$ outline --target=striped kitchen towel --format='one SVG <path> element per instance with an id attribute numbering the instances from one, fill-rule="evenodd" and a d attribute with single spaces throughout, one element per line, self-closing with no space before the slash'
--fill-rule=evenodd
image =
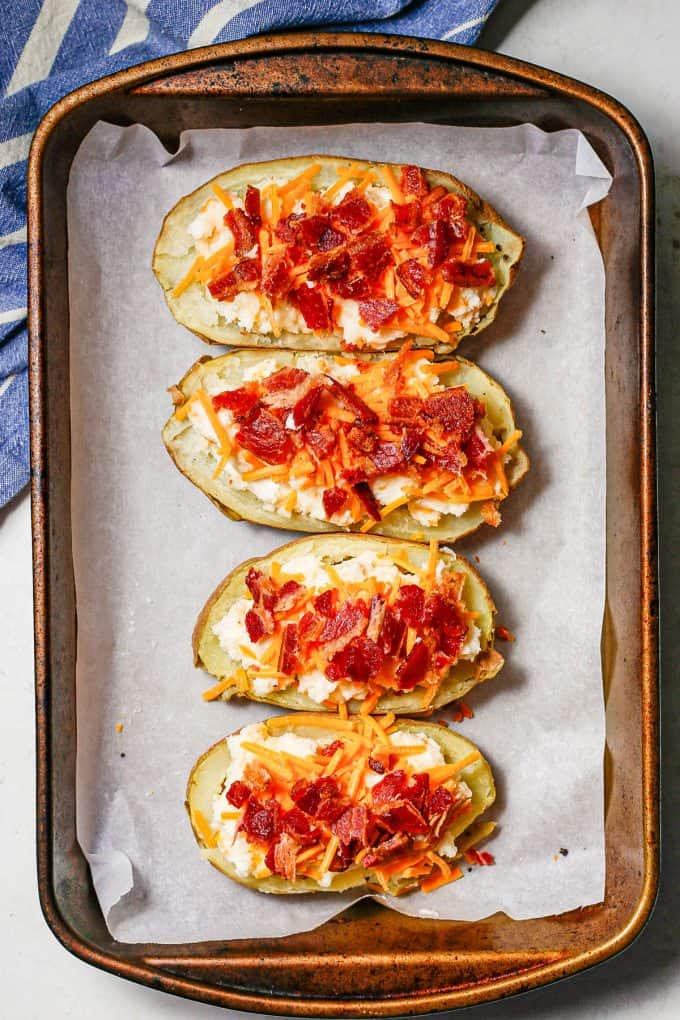
<path id="1" fill-rule="evenodd" d="M 0 9 L 4 14 L 4 40 L 0 52 L 0 351 L 0 507 L 6 504 L 29 480 L 29 432 L 27 396 L 26 269 L 26 165 L 32 134 L 42 116 L 59 98 L 83 84 L 145 60 L 213 43 L 238 39 L 266 31 L 311 25 L 419 36 L 470 44 L 475 40 L 498 0 L 108 0 L 0 0 Z"/>

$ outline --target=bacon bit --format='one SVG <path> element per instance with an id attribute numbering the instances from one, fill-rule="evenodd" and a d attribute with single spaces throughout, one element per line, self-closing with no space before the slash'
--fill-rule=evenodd
<path id="1" fill-rule="evenodd" d="M 284 832 L 277 841 L 269 846 L 264 862 L 267 868 L 274 874 L 279 875 L 289 881 L 294 881 L 296 876 L 297 856 L 299 845 L 289 834 Z"/>
<path id="2" fill-rule="evenodd" d="M 327 517 L 330 518 L 341 511 L 348 501 L 349 493 L 338 487 L 325 489 L 322 496 L 323 507 Z"/>
<path id="3" fill-rule="evenodd" d="M 224 217 L 224 221 L 235 238 L 235 251 L 237 255 L 244 255 L 258 242 L 258 234 L 259 222 L 253 222 L 246 212 L 238 208 L 234 208 L 227 211 Z"/>
<path id="4" fill-rule="evenodd" d="M 330 376 L 326 376 L 327 383 L 331 392 L 342 405 L 355 414 L 358 420 L 366 424 L 374 424 L 378 422 L 378 415 L 359 397 L 351 384 L 342 384 Z"/>
<path id="5" fill-rule="evenodd" d="M 292 284 L 291 275 L 291 266 L 287 257 L 285 253 L 269 256 L 263 264 L 262 273 L 262 288 L 265 295 L 273 300 L 283 298 L 288 292 Z"/>
<path id="6" fill-rule="evenodd" d="M 337 739 L 326 745 L 324 745 L 318 748 L 317 753 L 323 757 L 328 758 L 332 758 L 336 751 L 343 749 L 345 745 L 342 740 Z"/>
<path id="7" fill-rule="evenodd" d="M 231 784 L 226 794 L 227 802 L 240 809 L 249 800 L 252 794 L 252 790 L 246 783 L 237 780 Z"/>
<path id="8" fill-rule="evenodd" d="M 512 632 L 502 625 L 497 625 L 495 631 L 499 639 L 510 642 L 516 642 L 516 636 Z"/>
<path id="9" fill-rule="evenodd" d="M 323 280 L 330 281 L 340 280 L 347 276 L 350 266 L 350 256 L 346 250 L 328 255 L 313 256 L 307 273 L 308 279 L 315 282 Z"/>
<path id="10" fill-rule="evenodd" d="M 449 234 L 446 223 L 442 220 L 435 220 L 429 224 L 427 245 L 428 249 L 428 261 L 431 266 L 436 267 L 440 265 L 446 257 L 449 246 Z"/>
<path id="11" fill-rule="evenodd" d="M 248 635 L 251 642 L 256 643 L 268 632 L 262 617 L 256 611 L 251 609 L 245 614 L 245 624 Z"/>
<path id="12" fill-rule="evenodd" d="M 384 299 L 372 299 L 359 303 L 359 311 L 360 317 L 364 324 L 368 326 L 373 330 L 377 330 L 392 320 L 399 309 L 399 305 L 396 301 Z"/>
<path id="13" fill-rule="evenodd" d="M 365 198 L 354 188 L 333 208 L 332 215 L 334 225 L 343 227 L 351 233 L 358 233 L 365 227 L 372 217 L 371 208 Z"/>
<path id="14" fill-rule="evenodd" d="M 473 263 L 452 259 L 443 263 L 441 268 L 442 277 L 456 286 L 473 288 L 491 286 L 497 281 L 492 264 L 487 260 L 483 260 Z"/>
<path id="15" fill-rule="evenodd" d="M 501 522 L 501 515 L 494 501 L 483 502 L 481 509 L 481 514 L 486 523 L 495 528 L 499 526 Z"/>
<path id="16" fill-rule="evenodd" d="M 253 416 L 248 419 L 242 426 L 236 437 L 242 446 L 253 453 L 262 460 L 269 464 L 282 464 L 288 461 L 292 452 L 291 441 L 286 430 L 279 420 L 263 408 L 258 408 Z"/>
<path id="17" fill-rule="evenodd" d="M 256 388 L 250 384 L 246 386 L 231 390 L 216 395 L 212 398 L 212 402 L 215 412 L 224 409 L 231 411 L 237 420 L 246 417 L 258 402 L 258 396 Z"/>
<path id="18" fill-rule="evenodd" d="M 379 522 L 381 519 L 380 509 L 371 489 L 367 482 L 360 481 L 353 485 L 353 489 L 372 520 Z"/>
<path id="19" fill-rule="evenodd" d="M 419 227 L 422 221 L 422 204 L 418 199 L 404 204 L 399 204 L 392 201 L 391 207 L 397 227 L 408 234 L 412 233 L 415 229 Z"/>
<path id="20" fill-rule="evenodd" d="M 410 259 L 400 264 L 396 270 L 396 274 L 400 281 L 412 297 L 418 298 L 429 284 L 431 275 L 427 268 L 415 259 Z"/>
<path id="21" fill-rule="evenodd" d="M 406 165 L 401 168 L 400 179 L 400 186 L 404 195 L 414 195 L 418 197 L 424 197 L 429 193 L 430 189 L 429 185 L 422 170 L 418 167 L 413 165 Z"/>
<path id="22" fill-rule="evenodd" d="M 471 708 L 464 701 L 460 701 L 459 704 L 460 710 L 464 718 L 473 718 L 474 714 Z"/>
<path id="23" fill-rule="evenodd" d="M 426 645 L 421 641 L 415 644 L 405 661 L 399 667 L 395 677 L 397 685 L 400 690 L 411 690 L 425 679 L 430 662 L 430 654 Z"/>
<path id="24" fill-rule="evenodd" d="M 261 207 L 260 190 L 252 185 L 248 185 L 245 196 L 244 202 L 245 212 L 251 222 L 259 228 L 261 224 Z"/>
<path id="25" fill-rule="evenodd" d="M 296 624 L 291 623 L 284 627 L 279 655 L 278 670 L 282 673 L 289 675 L 295 672 L 299 665 L 298 657 L 299 653 L 298 629 Z"/>
<path id="26" fill-rule="evenodd" d="M 256 259 L 244 259 L 235 266 L 233 270 L 215 279 L 208 283 L 208 290 L 213 297 L 218 300 L 229 300 L 241 291 L 253 291 L 257 286 L 260 279 L 260 262 Z"/>
<path id="27" fill-rule="evenodd" d="M 425 401 L 422 412 L 425 417 L 441 422 L 446 430 L 455 434 L 459 441 L 465 440 L 471 433 L 475 423 L 477 412 L 475 401 L 464 387 L 457 387 L 432 395 Z"/>
<path id="28" fill-rule="evenodd" d="M 303 316 L 306 326 L 311 329 L 325 331 L 330 330 L 332 325 L 331 314 L 331 302 L 316 288 L 303 286 L 293 291 L 291 296 L 292 300 Z"/>
<path id="29" fill-rule="evenodd" d="M 464 857 L 468 864 L 472 865 L 487 866 L 495 864 L 495 859 L 492 854 L 484 851 L 479 851 L 475 849 L 468 849 L 464 851 Z"/>
<path id="30" fill-rule="evenodd" d="M 367 682 L 378 673 L 383 664 L 384 654 L 376 643 L 364 635 L 359 635 L 354 637 L 340 650 L 335 654 L 326 667 L 326 675 L 333 680 L 339 680 L 345 678 L 363 682 Z"/>
<path id="31" fill-rule="evenodd" d="M 276 800 L 271 799 L 261 804 L 252 797 L 248 802 L 241 822 L 240 827 L 252 840 L 263 843 L 268 844 L 281 833 L 281 808 Z"/>

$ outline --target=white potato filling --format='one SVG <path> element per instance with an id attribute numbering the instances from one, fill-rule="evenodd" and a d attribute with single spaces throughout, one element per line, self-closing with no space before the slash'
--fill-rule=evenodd
<path id="1" fill-rule="evenodd" d="M 228 300 L 216 300 L 205 286 L 205 295 L 214 311 L 214 325 L 220 317 L 227 323 L 234 323 L 243 331 L 268 335 L 276 330 L 308 335 L 314 332 L 306 323 L 300 311 L 287 301 L 277 301 L 271 315 L 264 309 L 255 293 L 245 291 Z M 210 198 L 186 228 L 197 253 L 207 259 L 233 240 L 233 234 L 224 221 L 226 210 L 219 198 Z M 375 331 L 360 321 L 359 308 L 357 301 L 335 298 L 337 325 L 346 344 L 378 350 L 382 350 L 391 342 L 405 335 L 403 330 L 386 327 Z M 450 311 L 466 328 L 475 325 L 495 298 L 497 287 L 483 288 L 456 288 L 457 305 Z M 392 196 L 387 188 L 372 184 L 365 189 L 365 198 L 380 210 L 389 205 Z M 332 201 L 336 205 L 355 187 L 354 182 L 350 181 L 341 187 Z M 259 182 L 261 191 L 267 184 L 276 183 L 278 187 L 286 182 L 281 178 Z M 243 198 L 231 196 L 235 208 L 244 209 Z M 292 208 L 294 213 L 304 212 L 304 203 L 299 199 Z M 265 198 L 263 209 L 265 216 L 271 216 L 271 202 Z M 429 314 L 430 321 L 436 322 L 441 311 L 434 307 Z M 245 256 L 257 257 L 257 245 Z"/>
<path id="2" fill-rule="evenodd" d="M 262 698 L 277 688 L 276 679 L 267 676 L 257 677 L 252 671 L 263 666 L 271 647 L 271 638 L 264 638 L 257 642 L 250 641 L 245 622 L 246 613 L 254 607 L 251 598 L 242 597 L 234 601 L 225 615 L 213 625 L 212 630 L 222 649 L 236 665 L 249 671 L 253 693 Z M 389 556 L 368 550 L 331 566 L 343 582 L 360 584 L 370 578 L 395 588 L 401 584 L 419 584 L 418 576 L 402 570 L 393 563 Z M 344 701 L 365 698 L 367 691 L 366 685 L 359 682 L 330 680 L 317 669 L 297 674 L 296 681 L 299 691 L 321 706 L 333 693 Z M 292 557 L 281 565 L 284 577 L 297 578 L 314 594 L 335 587 L 335 582 L 329 573 L 323 560 L 309 553 Z M 470 621 L 467 637 L 458 658 L 465 660 L 474 660 L 481 650 L 480 638 L 481 630 Z M 441 559 L 437 565 L 436 575 L 439 579 L 447 568 Z"/>
<path id="3" fill-rule="evenodd" d="M 306 478 L 244 480 L 243 474 L 251 470 L 251 465 L 239 451 L 228 458 L 220 475 L 221 479 L 238 491 L 250 491 L 263 503 L 265 510 L 290 518 L 294 513 L 319 520 L 329 520 L 340 527 L 347 527 L 353 523 L 352 513 L 343 509 L 328 517 L 323 505 L 324 486 L 307 485 Z M 437 526 L 445 515 L 460 517 L 470 508 L 468 503 L 453 503 L 443 497 L 427 496 L 408 500 L 408 511 L 419 524 L 430 527 Z M 417 487 L 416 481 L 407 475 L 395 473 L 373 479 L 369 485 L 380 507 L 387 506 L 407 496 L 415 496 Z M 297 358 L 295 366 L 313 375 L 328 374 L 343 384 L 360 373 L 355 364 L 337 364 L 334 358 L 311 354 Z M 199 401 L 193 401 L 188 413 L 189 420 L 204 441 L 204 445 L 217 465 L 220 459 L 216 433 L 205 411 Z M 425 384 L 432 393 L 445 389 L 427 368 L 430 363 L 425 357 L 412 361 L 406 387 Z M 262 381 L 277 371 L 278 365 L 274 358 L 258 361 L 242 372 L 243 383 Z M 231 439 L 239 431 L 230 411 L 221 409 L 217 416 Z M 217 374 L 206 376 L 203 386 L 209 395 L 224 392 L 224 385 Z M 492 435 L 492 424 L 485 419 L 478 431 L 491 448 L 499 445 Z M 294 422 L 291 413 L 285 421 L 286 428 L 294 429 Z M 495 484 L 496 491 L 501 495 L 501 486 L 499 480 Z M 237 298 L 253 298 L 250 294 L 243 293 Z M 294 492 L 296 497 L 293 503 L 290 497 Z"/>
<path id="4" fill-rule="evenodd" d="M 248 841 L 244 833 L 237 832 L 239 820 L 233 816 L 241 813 L 227 801 L 227 793 L 232 783 L 247 780 L 245 773 L 247 765 L 254 765 L 258 760 L 254 754 L 242 747 L 242 743 L 252 743 L 276 751 L 284 751 L 302 758 L 312 757 L 320 747 L 329 742 L 330 736 L 315 739 L 288 732 L 278 735 L 270 735 L 264 723 L 255 723 L 244 727 L 241 731 L 226 738 L 230 756 L 230 764 L 223 781 L 221 791 L 212 798 L 212 827 L 217 835 L 217 845 L 240 878 L 263 878 L 269 873 L 264 863 L 265 849 Z M 439 744 L 421 732 L 397 732 L 391 734 L 391 743 L 397 746 L 424 746 L 424 751 L 408 758 L 415 772 L 424 771 L 446 763 Z M 445 830 L 437 846 L 437 852 L 448 857 L 456 857 L 456 840 Z M 364 788 L 369 789 L 384 777 L 376 773 L 367 772 L 364 779 Z M 320 876 L 320 884 L 328 888 L 335 873 L 327 871 Z"/>

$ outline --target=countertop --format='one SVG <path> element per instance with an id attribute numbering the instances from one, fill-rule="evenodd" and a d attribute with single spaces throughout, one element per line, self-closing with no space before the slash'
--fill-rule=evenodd
<path id="1" fill-rule="evenodd" d="M 680 710 L 680 684 L 674 683 L 674 659 L 680 651 L 680 436 L 671 415 L 680 395 L 680 361 L 677 356 L 680 314 L 680 78 L 676 75 L 677 41 L 680 36 L 680 4 L 675 0 L 597 0 L 504 0 L 484 28 L 479 45 L 548 67 L 583 80 L 617 97 L 636 115 L 650 139 L 656 161 L 658 196 L 658 307 L 659 459 L 662 572 L 662 685 L 664 875 L 656 910 L 646 929 L 627 952 L 588 973 L 527 995 L 475 1008 L 478 1020 L 563 1020 L 612 1017 L 622 1020 L 670 1020 L 680 1015 L 680 791 L 680 750 L 677 739 Z M 71 957 L 54 939 L 41 917 L 35 881 L 32 612 L 29 501 L 25 493 L 0 512 L 0 686 L 3 708 L 0 718 L 0 827 L 3 863 L 0 875 L 0 957 L 5 963 L 0 1015 L 10 1020 L 150 1018 L 218 1018 L 224 1011 L 167 996 L 102 973 Z"/>

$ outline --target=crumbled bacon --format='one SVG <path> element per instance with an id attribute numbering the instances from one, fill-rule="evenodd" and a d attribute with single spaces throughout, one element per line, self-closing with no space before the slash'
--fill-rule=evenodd
<path id="1" fill-rule="evenodd" d="M 338 590 L 334 588 L 325 591 L 314 598 L 313 603 L 315 609 L 323 616 L 330 616 L 334 611 L 338 598 Z"/>
<path id="2" fill-rule="evenodd" d="M 402 167 L 400 175 L 400 184 L 403 195 L 414 195 L 422 197 L 428 194 L 430 189 L 422 169 L 413 165 L 406 165 Z"/>
<path id="3" fill-rule="evenodd" d="M 286 295 L 290 289 L 292 282 L 290 274 L 291 266 L 285 253 L 277 255 L 269 256 L 264 263 L 262 270 L 262 289 L 264 294 L 272 300 L 280 299 Z"/>
<path id="4" fill-rule="evenodd" d="M 330 376 L 326 376 L 327 384 L 332 394 L 346 409 L 355 414 L 358 420 L 367 424 L 374 424 L 378 422 L 378 416 L 356 393 L 351 383 L 342 384 L 337 380 Z"/>
<path id="5" fill-rule="evenodd" d="M 439 421 L 448 432 L 455 433 L 460 441 L 466 440 L 475 425 L 476 413 L 475 401 L 464 387 L 457 387 L 429 396 L 425 402 L 422 413 L 425 417 Z"/>
<path id="6" fill-rule="evenodd" d="M 355 637 L 343 648 L 336 653 L 327 665 L 325 672 L 330 679 L 337 680 L 344 678 L 349 678 L 356 681 L 366 682 L 376 675 L 384 663 L 384 654 L 378 645 L 364 634 Z"/>
<path id="7" fill-rule="evenodd" d="M 261 201 L 260 190 L 252 185 L 248 185 L 245 196 L 244 205 L 246 214 L 253 225 L 259 228 L 261 224 Z"/>
<path id="8" fill-rule="evenodd" d="M 337 487 L 323 490 L 322 500 L 325 514 L 329 518 L 343 509 L 347 502 L 349 495 L 346 491 Z"/>
<path id="9" fill-rule="evenodd" d="M 275 229 L 275 236 L 280 240 L 289 245 L 293 244 L 296 240 L 297 228 L 298 223 L 305 218 L 304 213 L 292 213 L 288 216 L 279 220 Z"/>
<path id="10" fill-rule="evenodd" d="M 337 296 L 343 299 L 361 300 L 370 296 L 370 285 L 366 277 L 359 275 L 353 275 L 350 279 L 342 278 L 332 279 L 329 281 L 331 289 Z"/>
<path id="11" fill-rule="evenodd" d="M 417 808 L 409 800 L 399 800 L 390 802 L 376 809 L 376 815 L 381 825 L 393 833 L 402 833 L 410 835 L 417 835 L 429 833 L 429 825 Z"/>
<path id="12" fill-rule="evenodd" d="M 324 652 L 329 659 L 348 645 L 351 640 L 361 634 L 366 629 L 368 612 L 366 605 L 361 599 L 354 602 L 346 602 L 337 614 L 326 619 L 320 639 L 324 644 Z"/>
<path id="13" fill-rule="evenodd" d="M 411 690 L 425 679 L 430 663 L 430 653 L 424 642 L 418 641 L 413 647 L 406 659 L 399 667 L 396 674 L 397 687 L 401 690 Z"/>
<path id="14" fill-rule="evenodd" d="M 435 790 L 431 792 L 427 800 L 426 813 L 428 820 L 432 820 L 449 811 L 455 801 L 450 791 L 445 786 L 438 786 Z"/>
<path id="15" fill-rule="evenodd" d="M 320 746 L 316 752 L 322 756 L 330 759 L 335 753 L 338 750 L 344 746 L 343 742 L 339 739 L 336 739 L 329 744 Z"/>
<path id="16" fill-rule="evenodd" d="M 246 783 L 237 780 L 232 783 L 227 791 L 226 796 L 227 802 L 238 808 L 242 807 L 250 798 L 252 794 L 250 787 Z"/>
<path id="17" fill-rule="evenodd" d="M 301 313 L 308 328 L 315 330 L 327 331 L 332 327 L 331 313 L 331 302 L 317 289 L 313 287 L 302 286 L 293 291 L 291 296 L 294 303 Z"/>
<path id="18" fill-rule="evenodd" d="M 317 458 L 322 459 L 329 457 L 333 450 L 336 444 L 336 439 L 334 434 L 328 430 L 323 430 L 306 428 L 303 434 L 305 444 L 310 448 Z"/>
<path id="19" fill-rule="evenodd" d="M 224 217 L 224 221 L 234 236 L 235 242 L 235 252 L 238 256 L 247 254 L 258 241 L 258 224 L 252 221 L 248 215 L 241 209 L 235 208 L 229 210 Z"/>
<path id="20" fill-rule="evenodd" d="M 250 840 L 268 844 L 281 833 L 281 807 L 275 799 L 269 799 L 263 804 L 252 798 L 247 803 L 245 812 L 239 826 L 246 834 Z"/>
<path id="21" fill-rule="evenodd" d="M 359 313 L 362 321 L 373 330 L 377 330 L 392 320 L 399 309 L 398 303 L 392 300 L 384 299 L 371 299 L 359 303 Z"/>
<path id="22" fill-rule="evenodd" d="M 299 428 L 312 422 L 317 416 L 319 401 L 324 388 L 322 384 L 314 382 L 294 405 L 292 413 L 295 428 Z"/>
<path id="23" fill-rule="evenodd" d="M 266 854 L 264 863 L 272 873 L 280 876 L 289 881 L 294 881 L 296 876 L 296 857 L 300 845 L 285 831 L 275 843 L 271 844 Z"/>
<path id="24" fill-rule="evenodd" d="M 319 215 L 315 215 L 305 217 L 297 222 L 296 229 L 300 240 L 306 248 L 313 250 L 317 249 L 321 238 L 330 228 L 330 222 L 327 217 Z M 341 243 L 344 238 L 340 235 L 337 243 Z"/>
<path id="25" fill-rule="evenodd" d="M 493 449 L 487 438 L 481 430 L 477 429 L 470 437 L 465 444 L 463 448 L 469 466 L 476 469 L 484 468 L 493 454 Z"/>
<path id="26" fill-rule="evenodd" d="M 492 286 L 496 281 L 495 272 L 490 262 L 486 259 L 475 262 L 465 262 L 455 259 L 450 259 L 442 264 L 441 269 L 442 277 L 457 286 L 470 288 Z"/>
<path id="27" fill-rule="evenodd" d="M 254 290 L 258 285 L 260 278 L 260 262 L 256 259 L 242 259 L 231 271 L 216 278 L 208 283 L 208 289 L 211 295 L 217 300 L 224 301 L 229 300 L 242 291 Z"/>
<path id="28" fill-rule="evenodd" d="M 465 236 L 468 229 L 466 219 L 467 201 L 462 195 L 450 193 L 437 202 L 432 211 L 433 218 L 445 220 L 448 224 L 452 235 L 457 240 L 462 240 Z"/>
<path id="29" fill-rule="evenodd" d="M 291 366 L 285 366 L 277 371 L 267 378 L 263 386 L 268 393 L 295 390 L 301 383 L 306 381 L 310 378 L 309 373 L 301 369 Z"/>
<path id="30" fill-rule="evenodd" d="M 431 266 L 436 267 L 440 265 L 446 257 L 450 244 L 448 225 L 445 220 L 434 220 L 429 224 L 427 245 L 428 247 L 428 261 Z"/>
<path id="31" fill-rule="evenodd" d="M 410 841 L 408 835 L 401 833 L 396 833 L 373 848 L 363 857 L 362 862 L 363 867 L 368 868 L 380 863 L 381 861 L 407 846 Z"/>
<path id="32" fill-rule="evenodd" d="M 365 509 L 371 518 L 380 522 L 381 516 L 379 506 L 368 483 L 364 481 L 360 481 L 353 485 L 354 491 L 362 503 Z"/>
<path id="33" fill-rule="evenodd" d="M 368 203 L 358 191 L 353 188 L 332 211 L 333 223 L 346 229 L 351 233 L 357 233 L 365 227 L 372 217 L 371 209 Z"/>
<path id="34" fill-rule="evenodd" d="M 404 770 L 399 769 L 387 774 L 384 779 L 374 785 L 372 789 L 372 801 L 375 806 L 385 805 L 401 798 L 405 787 L 407 783 L 407 777 Z"/>
<path id="35" fill-rule="evenodd" d="M 332 281 L 343 279 L 348 274 L 350 263 L 350 255 L 345 251 L 324 255 L 315 256 L 312 260 L 307 275 L 309 280 L 316 282 L 321 280 Z"/>
<path id="36" fill-rule="evenodd" d="M 369 768 L 373 771 L 378 774 L 384 774 L 386 770 L 386 766 L 381 762 L 373 757 L 369 756 L 368 761 Z"/>
<path id="37" fill-rule="evenodd" d="M 286 625 L 283 631 L 278 663 L 278 669 L 280 672 L 288 675 L 294 673 L 299 666 L 299 651 L 298 628 L 296 624 L 291 623 Z"/>
<path id="38" fill-rule="evenodd" d="M 388 243 L 381 233 L 370 233 L 355 240 L 349 247 L 352 270 L 358 275 L 362 275 L 369 281 L 376 280 L 388 266 L 394 264 L 394 259 Z"/>
<path id="39" fill-rule="evenodd" d="M 309 644 L 318 640 L 324 625 L 322 620 L 317 614 L 307 611 L 300 619 L 298 625 L 298 634 L 301 645 Z"/>
<path id="40" fill-rule="evenodd" d="M 403 204 L 391 202 L 396 225 L 403 230 L 409 233 L 416 229 L 420 224 L 422 220 L 422 206 L 420 201 L 417 200 Z"/>
<path id="41" fill-rule="evenodd" d="M 306 589 L 304 585 L 294 580 L 289 580 L 283 584 L 277 593 L 274 608 L 276 612 L 284 613 L 289 612 L 304 597 L 306 597 Z"/>
<path id="42" fill-rule="evenodd" d="M 435 634 L 438 648 L 452 659 L 457 659 L 467 636 L 468 626 L 457 607 L 444 599 L 438 593 L 434 593 L 428 598 L 427 611 L 428 621 Z"/>
<path id="43" fill-rule="evenodd" d="M 393 442 L 380 442 L 369 456 L 380 474 L 385 474 L 394 471 L 404 465 L 405 461 L 402 448 Z"/>
<path id="44" fill-rule="evenodd" d="M 394 604 L 394 609 L 402 620 L 409 626 L 416 629 L 422 626 L 424 617 L 425 597 L 425 592 L 419 585 L 407 584 L 400 587 L 398 597 Z"/>
<path id="45" fill-rule="evenodd" d="M 330 827 L 342 845 L 352 847 L 352 857 L 361 849 L 370 844 L 375 828 L 367 808 L 363 805 L 354 804 L 348 807 Z"/>
<path id="46" fill-rule="evenodd" d="M 251 642 L 256 643 L 269 631 L 261 615 L 252 609 L 245 614 L 245 624 L 248 635 Z"/>
<path id="47" fill-rule="evenodd" d="M 400 656 L 404 646 L 407 635 L 407 624 L 397 616 L 391 607 L 387 607 L 379 642 L 386 655 Z"/>
<path id="48" fill-rule="evenodd" d="M 329 804 L 334 804 L 340 806 L 336 819 L 343 812 L 344 806 L 341 801 L 340 792 L 337 782 L 330 778 L 320 778 L 312 781 L 301 779 L 295 783 L 290 792 L 291 798 L 300 810 L 313 817 L 317 818 L 326 817 L 329 811 Z"/>
<path id="49" fill-rule="evenodd" d="M 493 855 L 487 852 L 471 848 L 464 851 L 464 856 L 467 863 L 472 865 L 487 866 L 493 865 L 495 862 Z"/>
<path id="50" fill-rule="evenodd" d="M 212 398 L 213 408 L 217 411 L 224 409 L 231 411 L 235 419 L 240 419 L 246 416 L 258 402 L 258 396 L 257 389 L 251 385 L 245 386 L 218 394 Z"/>
<path id="51" fill-rule="evenodd" d="M 273 415 L 263 408 L 257 408 L 254 416 L 244 423 L 236 436 L 239 443 L 262 460 L 269 464 L 278 464 L 285 463 L 290 457 L 292 453 L 291 441 L 282 423 Z"/>
<path id="52" fill-rule="evenodd" d="M 410 295 L 415 298 L 419 297 L 429 283 L 431 275 L 427 268 L 420 263 L 417 259 L 409 259 L 400 264 L 397 268 L 396 275 Z"/>
<path id="53" fill-rule="evenodd" d="M 440 451 L 435 455 L 437 463 L 446 470 L 454 474 L 459 474 L 463 466 L 463 459 L 460 446 L 458 442 L 453 442 L 448 444 Z"/>
<path id="54" fill-rule="evenodd" d="M 300 846 L 309 845 L 313 844 L 319 837 L 320 833 L 318 829 L 310 825 L 307 815 L 297 806 L 289 810 L 283 815 L 282 824 L 284 831 L 294 838 Z"/>
<path id="55" fill-rule="evenodd" d="M 371 599 L 369 610 L 369 618 L 366 633 L 367 638 L 376 643 L 380 637 L 386 612 L 386 600 L 381 596 L 376 594 Z"/>
<path id="56" fill-rule="evenodd" d="M 398 396 L 390 399 L 388 405 L 388 413 L 391 419 L 398 421 L 412 422 L 417 419 L 423 408 L 424 402 L 421 398 L 412 396 Z"/>

